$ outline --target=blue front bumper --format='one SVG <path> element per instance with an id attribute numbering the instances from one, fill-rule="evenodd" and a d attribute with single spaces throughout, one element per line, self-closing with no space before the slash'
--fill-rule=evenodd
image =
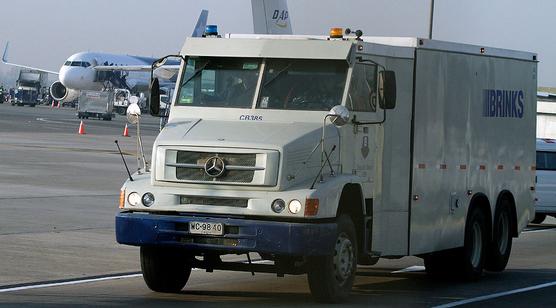
<path id="1" fill-rule="evenodd" d="M 220 218 L 197 216 L 165 215 L 127 212 L 123 212 L 116 215 L 116 236 L 118 243 L 137 246 L 178 246 L 197 251 L 216 251 L 230 253 L 256 252 L 273 254 L 306 256 L 329 255 L 333 252 L 336 235 L 337 223 L 298 223 L 254 220 L 231 218 Z M 189 221 L 220 223 L 224 225 L 225 232 L 224 236 L 193 235 L 189 233 Z"/>

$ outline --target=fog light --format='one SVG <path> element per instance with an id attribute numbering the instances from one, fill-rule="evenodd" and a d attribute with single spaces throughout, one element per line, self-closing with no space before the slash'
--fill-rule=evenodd
<path id="1" fill-rule="evenodd" d="M 277 199 L 273 201 L 271 205 L 271 209 L 276 213 L 278 213 L 282 212 L 285 208 L 286 205 L 284 200 L 281 199 Z"/>
<path id="2" fill-rule="evenodd" d="M 140 195 L 137 192 L 133 192 L 129 194 L 127 199 L 129 204 L 133 206 L 139 205 L 140 201 L 141 203 L 141 199 Z"/>
<path id="3" fill-rule="evenodd" d="M 142 196 L 142 202 L 144 206 L 149 207 L 153 205 L 155 201 L 154 195 L 152 193 L 148 192 Z"/>
<path id="4" fill-rule="evenodd" d="M 293 214 L 296 214 L 300 212 L 302 205 L 300 201 L 296 199 L 294 199 L 289 202 L 288 207 L 289 211 Z"/>

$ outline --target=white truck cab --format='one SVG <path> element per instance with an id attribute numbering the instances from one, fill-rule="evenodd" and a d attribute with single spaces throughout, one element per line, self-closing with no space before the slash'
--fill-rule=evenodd
<path id="1" fill-rule="evenodd" d="M 502 271 L 508 262 L 512 241 L 534 216 L 536 75 L 536 54 L 414 38 L 363 37 L 359 30 L 355 36 L 343 37 L 341 29 L 334 29 L 330 36 L 229 35 L 225 37 L 187 38 L 179 57 L 183 59 L 167 124 L 154 142 L 150 167 L 142 169 L 123 185 L 116 222 L 116 234 L 118 243 L 140 246 L 143 275 L 148 286 L 155 291 L 177 292 L 186 284 L 192 267 L 286 274 L 307 274 L 311 292 L 318 301 L 337 302 L 349 296 L 358 264 L 374 264 L 380 258 L 423 257 L 428 273 L 454 272 L 467 279 L 479 278 L 483 270 Z M 245 263 L 222 261 L 221 255 L 257 253 L 271 264 Z M 159 105 L 158 81 L 153 82 L 151 107 Z"/>
<path id="2" fill-rule="evenodd" d="M 556 139 L 537 139 L 536 166 L 536 192 L 537 194 L 535 208 L 536 214 L 532 222 L 540 224 L 545 220 L 546 216 L 551 216 L 556 217 Z"/>

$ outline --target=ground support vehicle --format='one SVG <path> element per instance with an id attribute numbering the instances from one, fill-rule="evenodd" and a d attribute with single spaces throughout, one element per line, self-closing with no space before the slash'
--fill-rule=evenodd
<path id="1" fill-rule="evenodd" d="M 126 113 L 127 108 L 129 104 L 129 99 L 131 95 L 129 90 L 125 89 L 114 89 L 114 111 L 119 114 L 121 115 L 125 115 Z"/>
<path id="2" fill-rule="evenodd" d="M 318 301 L 335 302 L 348 298 L 358 264 L 374 264 L 380 258 L 423 257 L 428 274 L 451 272 L 471 281 L 480 277 L 484 269 L 502 272 L 508 261 L 513 240 L 534 216 L 536 83 L 537 60 L 536 54 L 416 38 L 361 37 L 357 38 L 247 35 L 232 35 L 225 38 L 187 38 L 181 53 L 183 60 L 168 121 L 154 143 L 151 166 L 141 169 L 123 184 L 120 199 L 121 212 L 116 216 L 116 236 L 119 243 L 140 246 L 143 277 L 151 290 L 177 293 L 186 283 L 192 268 L 236 270 L 307 275 L 311 292 Z M 230 263 L 222 261 L 221 255 L 256 253 L 273 264 Z M 157 106 L 158 88 L 154 82 L 151 106 Z"/>
<path id="3" fill-rule="evenodd" d="M 12 105 L 16 105 L 21 106 L 27 105 L 31 107 L 35 107 L 38 102 L 39 95 L 41 87 L 41 73 L 36 71 L 30 70 L 20 70 L 18 78 L 16 82 L 16 86 L 17 92 L 12 99 Z"/>
<path id="4" fill-rule="evenodd" d="M 16 94 L 14 99 L 13 99 L 11 104 L 13 105 L 22 106 L 27 105 L 31 107 L 35 107 L 37 103 L 38 93 L 35 87 L 19 86 Z"/>
<path id="5" fill-rule="evenodd" d="M 556 139 L 537 139 L 536 148 L 537 146 L 536 163 L 536 190 L 535 215 L 532 222 L 540 224 L 545 220 L 548 215 L 556 218 Z"/>
<path id="6" fill-rule="evenodd" d="M 114 95 L 114 91 L 88 91 L 82 90 L 79 96 L 78 101 L 77 114 L 78 118 L 82 119 L 86 119 L 90 117 L 101 119 L 109 121 L 114 117 L 113 111 Z"/>

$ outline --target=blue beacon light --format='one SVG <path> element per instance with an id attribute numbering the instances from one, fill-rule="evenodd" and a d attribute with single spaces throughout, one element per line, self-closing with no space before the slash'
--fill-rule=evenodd
<path id="1" fill-rule="evenodd" d="M 205 36 L 217 36 L 218 34 L 218 30 L 217 25 L 206 25 L 205 30 Z"/>

